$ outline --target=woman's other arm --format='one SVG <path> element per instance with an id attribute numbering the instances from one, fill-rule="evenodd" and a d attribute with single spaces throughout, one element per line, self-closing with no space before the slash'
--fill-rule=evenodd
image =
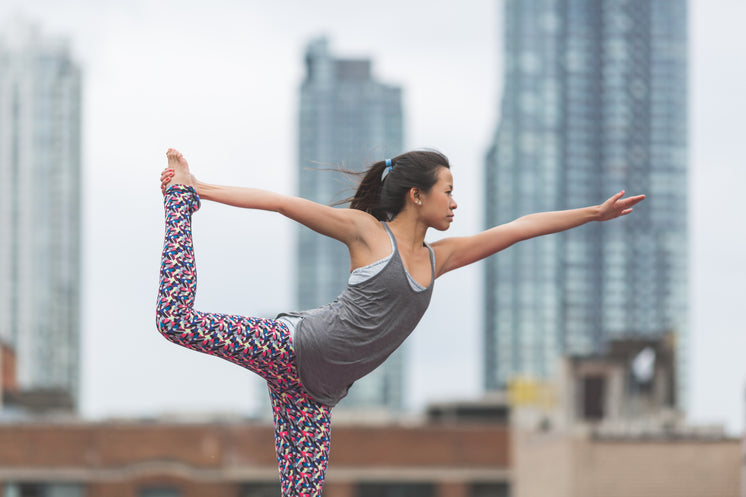
<path id="1" fill-rule="evenodd" d="M 509 247 L 518 242 L 540 236 L 565 231 L 585 224 L 592 221 L 605 221 L 629 214 L 635 205 L 644 199 L 645 195 L 623 198 L 625 192 L 623 191 L 614 195 L 602 204 L 583 208 L 530 214 L 505 224 L 497 226 L 472 236 L 448 238 L 432 244 L 438 258 L 437 276 L 483 259 Z"/>

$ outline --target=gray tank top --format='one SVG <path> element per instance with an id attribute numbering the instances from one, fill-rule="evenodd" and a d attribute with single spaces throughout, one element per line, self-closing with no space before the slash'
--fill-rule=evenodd
<path id="1" fill-rule="evenodd" d="M 330 406 L 336 405 L 347 393 L 352 383 L 377 368 L 397 349 L 415 328 L 429 305 L 434 283 L 435 269 L 435 256 L 431 247 L 425 244 L 430 253 L 431 265 L 431 282 L 423 291 L 417 291 L 411 286 L 394 238 L 388 226 L 383 224 L 393 241 L 394 249 L 393 254 L 382 270 L 367 280 L 354 284 L 349 284 L 341 295 L 331 303 L 314 310 L 284 313 L 279 316 L 298 317 L 303 319 L 297 324 L 294 340 L 296 363 L 301 381 L 305 389 L 320 403 Z"/>

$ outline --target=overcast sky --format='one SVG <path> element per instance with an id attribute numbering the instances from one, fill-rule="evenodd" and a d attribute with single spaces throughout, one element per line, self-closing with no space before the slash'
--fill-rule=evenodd
<path id="1" fill-rule="evenodd" d="M 83 352 L 83 413 L 92 418 L 217 411 L 250 415 L 263 387 L 242 369 L 214 358 L 199 355 L 166 342 L 154 329 L 154 310 L 163 227 L 158 177 L 167 147 L 179 148 L 189 160 L 195 173 L 204 181 L 255 186 L 292 194 L 295 189 L 297 100 L 306 43 L 317 36 L 328 35 L 335 55 L 372 58 L 377 79 L 404 87 L 406 148 L 431 147 L 445 152 L 452 161 L 459 210 L 450 234 L 470 234 L 482 227 L 483 156 L 497 124 L 500 89 L 500 0 L 447 1 L 379 0 L 374 2 L 221 0 L 208 2 L 182 1 L 5 0 L 0 7 L 0 26 L 17 23 L 17 14 L 40 23 L 46 34 L 67 37 L 84 70 L 85 292 Z M 746 16 L 746 3 L 741 0 L 691 0 L 690 5 L 690 351 L 690 420 L 700 423 L 725 423 L 733 433 L 743 428 L 746 369 L 746 327 L 740 314 L 746 295 L 746 228 L 742 213 L 746 177 L 742 147 L 746 109 L 746 32 L 741 25 Z M 201 310 L 268 316 L 293 307 L 293 225 L 274 214 L 244 211 L 206 203 L 194 221 L 199 280 L 198 306 Z M 409 341 L 408 400 L 414 409 L 430 401 L 478 396 L 481 391 L 481 264 L 439 278 L 430 311 Z"/>

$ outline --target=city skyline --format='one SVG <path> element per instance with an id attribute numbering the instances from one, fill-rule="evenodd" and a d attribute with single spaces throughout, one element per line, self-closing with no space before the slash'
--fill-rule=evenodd
<path id="1" fill-rule="evenodd" d="M 447 154 L 453 165 L 459 209 L 449 235 L 470 234 L 482 227 L 482 157 L 494 127 L 500 57 L 494 46 L 500 31 L 496 2 L 486 1 L 457 5 L 434 3 L 424 10 L 415 2 L 384 2 L 362 6 L 326 1 L 309 5 L 294 3 L 294 16 L 287 16 L 288 6 L 180 3 L 115 2 L 104 4 L 78 0 L 63 6 L 47 0 L 3 3 L 0 19 L 8 23 L 13 7 L 40 21 L 45 31 L 70 38 L 84 70 L 85 274 L 83 412 L 88 417 L 206 411 L 248 412 L 254 388 L 244 371 L 214 359 L 172 349 L 154 330 L 153 311 L 163 225 L 157 178 L 169 146 L 182 149 L 199 178 L 211 182 L 250 185 L 291 193 L 294 188 L 294 112 L 302 68 L 299 60 L 306 42 L 324 31 L 347 55 L 369 54 L 383 79 L 403 85 L 406 101 L 408 147 L 436 147 Z M 746 370 L 738 353 L 746 344 L 737 314 L 744 291 L 734 276 L 746 271 L 746 243 L 738 216 L 738 187 L 746 178 L 738 162 L 739 128 L 732 118 L 746 111 L 740 89 L 746 82 L 738 61 L 738 41 L 744 37 L 736 21 L 746 15 L 740 1 L 692 2 L 692 103 L 691 252 L 692 332 L 692 416 L 695 421 L 724 421 L 735 430 L 743 428 L 743 386 Z M 293 296 L 292 225 L 268 213 L 248 213 L 206 203 L 195 222 L 200 283 L 197 302 L 205 310 L 271 315 L 290 307 Z M 476 266 L 438 279 L 431 309 L 409 341 L 412 354 L 407 370 L 413 385 L 406 398 L 415 409 L 432 400 L 475 396 L 480 392 L 481 269 Z M 407 33 L 408 44 L 390 33 Z M 189 383 L 177 379 L 186 372 L 192 372 Z"/>

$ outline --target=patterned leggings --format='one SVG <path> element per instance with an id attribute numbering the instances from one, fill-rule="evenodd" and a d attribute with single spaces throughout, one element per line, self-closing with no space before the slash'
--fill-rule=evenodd
<path id="1" fill-rule="evenodd" d="M 198 312 L 193 309 L 196 287 L 196 274 L 191 232 L 191 216 L 199 207 L 199 199 L 192 187 L 175 185 L 168 188 L 165 197 L 166 232 L 160 272 L 160 283 L 157 307 L 157 328 L 168 340 L 193 350 L 220 357 L 255 372 L 267 381 L 273 408 L 276 450 L 283 496 L 320 496 L 328 460 L 330 429 L 330 408 L 317 402 L 307 394 L 301 385 L 294 361 L 295 355 L 291 337 L 285 325 L 275 320 Z"/>

